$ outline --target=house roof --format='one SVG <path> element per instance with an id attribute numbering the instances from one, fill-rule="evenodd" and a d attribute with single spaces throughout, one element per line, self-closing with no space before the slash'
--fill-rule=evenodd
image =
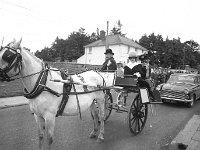
<path id="1" fill-rule="evenodd" d="M 122 44 L 137 48 L 141 49 L 145 51 L 149 51 L 147 49 L 138 44 L 132 40 L 118 34 L 116 35 L 110 35 L 106 36 L 106 38 L 104 38 L 102 41 L 101 39 L 89 44 L 85 46 L 85 48 L 92 47 L 106 46 L 106 39 L 107 38 L 107 44 L 109 45 L 113 45 Z"/>

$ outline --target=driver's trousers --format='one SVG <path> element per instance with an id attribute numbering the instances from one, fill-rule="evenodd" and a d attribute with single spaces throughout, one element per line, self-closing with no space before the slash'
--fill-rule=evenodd
<path id="1" fill-rule="evenodd" d="M 138 82 L 139 87 L 146 88 L 147 88 L 147 89 L 149 93 L 151 98 L 152 96 L 154 102 L 155 99 L 153 93 L 153 91 L 152 91 L 150 86 L 148 82 L 143 79 L 139 79 Z"/>

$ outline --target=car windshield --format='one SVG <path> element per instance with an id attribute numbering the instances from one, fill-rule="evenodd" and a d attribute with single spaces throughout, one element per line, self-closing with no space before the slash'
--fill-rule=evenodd
<path id="1" fill-rule="evenodd" d="M 168 82 L 184 83 L 190 83 L 194 84 L 194 77 L 193 76 L 179 75 L 173 75 L 169 78 Z"/>

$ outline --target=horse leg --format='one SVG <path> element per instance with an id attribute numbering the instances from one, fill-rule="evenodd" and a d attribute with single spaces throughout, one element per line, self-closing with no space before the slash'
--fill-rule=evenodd
<path id="1" fill-rule="evenodd" d="M 38 127 L 38 131 L 39 143 L 39 148 L 40 150 L 44 150 L 44 141 L 45 127 L 45 122 L 43 118 L 39 117 L 38 116 L 34 114 L 35 119 Z"/>
<path id="2" fill-rule="evenodd" d="M 47 150 L 51 150 L 51 148 L 53 141 L 54 130 L 55 124 L 55 115 L 49 113 L 48 115 L 45 115 L 45 127 L 46 131 L 47 143 Z"/>
<path id="3" fill-rule="evenodd" d="M 97 142 L 103 142 L 104 140 L 104 125 L 105 111 L 105 98 L 107 97 L 103 98 L 103 100 L 101 99 L 98 100 L 100 101 L 97 101 L 98 106 L 99 110 L 99 114 L 100 126 L 100 130 L 99 135 L 97 139 Z"/>
<path id="4" fill-rule="evenodd" d="M 98 117 L 99 119 L 98 114 L 98 110 L 94 101 L 93 102 L 90 107 L 90 111 L 93 118 L 94 128 L 92 132 L 90 133 L 89 137 L 91 138 L 95 138 L 97 136 L 98 128 Z"/>

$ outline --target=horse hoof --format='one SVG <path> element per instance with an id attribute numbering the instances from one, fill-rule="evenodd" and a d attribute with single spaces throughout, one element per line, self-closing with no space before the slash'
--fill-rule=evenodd
<path id="1" fill-rule="evenodd" d="M 97 141 L 98 143 L 102 143 L 104 140 L 105 139 L 98 138 Z"/>
<path id="2" fill-rule="evenodd" d="M 95 134 L 91 134 L 90 133 L 89 138 L 94 139 L 92 138 L 96 138 L 96 135 Z"/>

